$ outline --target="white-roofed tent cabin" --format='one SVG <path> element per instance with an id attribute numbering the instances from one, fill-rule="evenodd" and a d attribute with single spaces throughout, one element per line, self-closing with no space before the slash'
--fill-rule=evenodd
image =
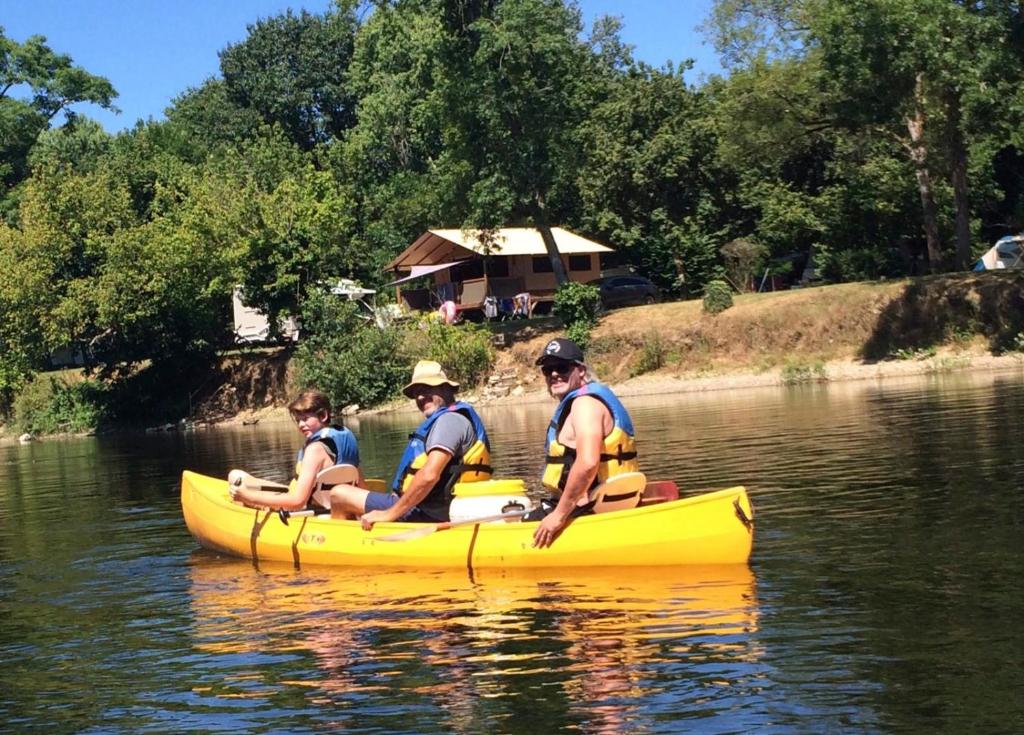
<path id="1" fill-rule="evenodd" d="M 398 288 L 398 299 L 410 308 L 423 310 L 436 308 L 442 301 L 453 300 L 458 311 L 475 315 L 484 314 L 485 298 L 493 297 L 503 312 L 514 304 L 516 295 L 529 294 L 529 310 L 550 308 L 556 288 L 555 275 L 539 230 L 532 228 L 503 228 L 486 232 L 456 229 L 428 230 L 386 266 L 385 270 L 393 272 L 399 277 L 391 283 Z M 609 248 L 561 228 L 551 228 L 568 278 L 573 281 L 587 282 L 600 276 L 600 254 L 614 252 Z M 401 285 L 429 275 L 432 283 L 429 288 L 403 289 Z"/>
<path id="2" fill-rule="evenodd" d="M 973 270 L 978 271 L 1017 268 L 1024 268 L 1024 234 L 1013 236 L 1006 236 L 998 240 L 996 244 L 985 253 L 975 264 Z"/>

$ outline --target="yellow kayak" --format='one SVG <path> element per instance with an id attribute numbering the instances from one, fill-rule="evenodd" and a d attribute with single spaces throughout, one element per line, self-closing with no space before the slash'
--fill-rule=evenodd
<path id="1" fill-rule="evenodd" d="M 739 564 L 747 562 L 752 548 L 753 512 L 744 487 L 736 487 L 687 498 L 576 518 L 548 549 L 532 548 L 536 522 L 491 522 L 469 523 L 433 530 L 432 524 L 378 523 L 367 533 L 357 521 L 333 520 L 326 516 L 292 516 L 286 524 L 276 511 L 250 509 L 230 500 L 226 481 L 186 471 L 182 475 L 181 498 L 184 517 L 189 530 L 203 547 L 239 557 L 318 565 L 482 569 Z"/>

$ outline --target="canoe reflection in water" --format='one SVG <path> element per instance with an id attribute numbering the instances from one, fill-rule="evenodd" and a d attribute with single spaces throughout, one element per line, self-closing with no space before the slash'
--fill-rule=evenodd
<path id="1" fill-rule="evenodd" d="M 404 729 L 443 732 L 477 732 L 515 717 L 525 731 L 573 729 L 589 732 L 630 732 L 648 717 L 704 707 L 712 715 L 716 692 L 749 677 L 759 658 L 754 574 L 745 566 L 561 570 L 557 573 L 489 571 L 470 579 L 465 572 L 328 569 L 298 571 L 286 564 L 260 565 L 196 551 L 190 565 L 195 648 L 209 659 L 210 682 L 193 690 L 213 707 L 243 697 L 254 710 L 279 711 L 282 706 L 316 710 L 335 727 L 366 726 L 368 701 L 379 716 L 401 714 Z M 679 695 L 684 688 L 692 691 L 692 701 L 683 703 Z"/>

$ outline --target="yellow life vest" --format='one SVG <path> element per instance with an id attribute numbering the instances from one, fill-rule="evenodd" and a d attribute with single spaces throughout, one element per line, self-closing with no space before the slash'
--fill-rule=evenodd
<path id="1" fill-rule="evenodd" d="M 635 433 L 631 419 L 624 406 L 609 388 L 599 383 L 588 383 L 564 397 L 557 408 L 548 429 L 546 443 L 546 463 L 542 478 L 543 485 L 553 493 L 559 494 L 563 491 L 572 465 L 576 458 L 576 449 L 562 444 L 558 441 L 558 434 L 568 417 L 572 402 L 579 396 L 591 396 L 598 399 L 608 408 L 613 420 L 613 429 L 603 440 L 597 474 L 591 488 L 618 474 L 639 471 L 635 440 Z"/>

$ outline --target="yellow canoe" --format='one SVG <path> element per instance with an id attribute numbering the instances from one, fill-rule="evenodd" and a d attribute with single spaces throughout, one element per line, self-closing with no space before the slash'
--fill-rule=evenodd
<path id="1" fill-rule="evenodd" d="M 181 498 L 184 517 L 189 530 L 203 547 L 239 557 L 319 565 L 482 569 L 739 564 L 748 561 L 752 546 L 753 512 L 745 489 L 737 487 L 629 510 L 580 517 L 572 521 L 549 549 L 532 548 L 532 537 L 537 524 L 529 522 L 474 523 L 444 529 L 404 541 L 380 540 L 399 532 L 423 528 L 423 524 L 379 523 L 369 532 L 363 531 L 358 521 L 341 521 L 322 516 L 292 517 L 286 525 L 275 511 L 249 509 L 230 500 L 226 481 L 186 471 L 182 475 Z"/>

